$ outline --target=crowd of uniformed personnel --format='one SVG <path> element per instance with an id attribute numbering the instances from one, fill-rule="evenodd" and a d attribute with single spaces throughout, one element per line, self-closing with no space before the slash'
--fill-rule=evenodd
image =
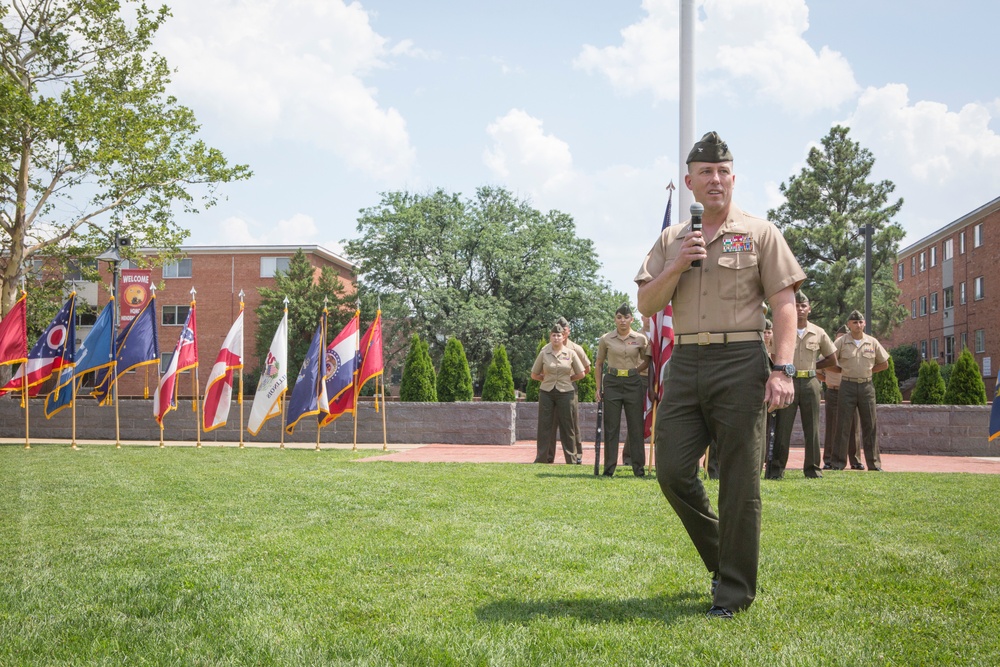
<path id="1" fill-rule="evenodd" d="M 685 183 L 702 209 L 700 228 L 687 222 L 665 228 L 644 259 L 637 275 L 639 310 L 648 317 L 672 303 L 674 346 L 655 420 L 655 476 L 664 495 L 681 520 L 711 576 L 711 618 L 727 619 L 750 606 L 755 598 L 759 555 L 761 467 L 767 480 L 783 478 L 794 419 L 800 413 L 805 442 L 804 476 L 821 479 L 823 470 L 863 469 L 855 439 L 860 434 L 868 471 L 880 471 L 873 374 L 888 368 L 888 352 L 875 338 L 864 333 L 865 317 L 855 309 L 836 340 L 807 319 L 811 311 L 808 296 L 800 289 L 806 277 L 779 230 L 769 221 L 744 213 L 731 201 L 735 177 L 732 152 L 719 135 L 711 131 L 695 144 L 688 156 Z M 615 312 L 615 329 L 601 337 L 594 369 L 598 400 L 604 400 L 605 476 L 613 476 L 617 465 L 621 412 L 625 412 L 628 434 L 623 452 L 635 475 L 644 476 L 643 415 L 650 350 L 646 335 L 631 330 L 633 314 L 626 303 Z M 549 344 L 540 351 L 530 376 L 541 382 L 536 463 L 554 461 L 555 429 L 560 430 L 566 462 L 579 464 L 582 452 L 573 383 L 590 371 L 586 355 L 571 346 L 565 319 L 553 325 Z M 713 510 L 698 472 L 703 456 L 719 483 L 718 514 Z M 821 454 L 819 433 L 820 381 L 826 382 L 826 432 Z M 714 454 L 705 456 L 710 443 Z"/>

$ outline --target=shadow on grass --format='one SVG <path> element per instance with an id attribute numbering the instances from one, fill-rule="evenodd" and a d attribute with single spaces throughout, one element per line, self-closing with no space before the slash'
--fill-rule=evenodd
<path id="1" fill-rule="evenodd" d="M 659 620 L 668 623 L 704 613 L 710 605 L 706 594 L 688 591 L 671 595 L 662 595 L 650 598 L 632 598 L 613 600 L 592 598 L 540 600 L 530 601 L 511 598 L 499 600 L 480 607 L 475 612 L 480 622 L 525 624 L 539 619 L 559 617 L 571 617 L 593 623 L 624 622 L 639 619 Z"/>

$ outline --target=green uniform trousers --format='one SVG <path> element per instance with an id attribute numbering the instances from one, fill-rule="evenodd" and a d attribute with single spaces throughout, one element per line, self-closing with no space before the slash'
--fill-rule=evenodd
<path id="1" fill-rule="evenodd" d="M 810 378 L 793 378 L 795 393 L 792 403 L 787 407 L 776 411 L 775 442 L 771 461 L 765 476 L 771 480 L 783 477 L 788 458 L 791 436 L 797 411 L 801 417 L 805 447 L 803 468 L 805 475 L 811 477 L 821 475 L 821 458 L 819 428 L 820 384 L 816 377 Z"/>
<path id="2" fill-rule="evenodd" d="M 833 452 L 836 445 L 839 407 L 839 388 L 827 387 L 824 394 L 825 414 L 825 429 L 823 451 L 824 466 L 832 466 Z M 851 430 L 848 440 L 848 459 L 852 467 L 856 468 L 862 465 L 859 455 L 857 439 L 858 418 L 856 410 L 851 425 Z"/>
<path id="3" fill-rule="evenodd" d="M 644 420 L 644 406 L 647 381 L 640 375 L 621 377 L 605 373 L 602 380 L 602 386 L 604 410 L 604 434 L 605 440 L 604 463 L 604 474 L 610 476 L 614 474 L 618 462 L 619 439 L 622 409 L 625 413 L 627 430 L 625 447 L 634 475 L 641 476 L 645 475 Z"/>
<path id="4" fill-rule="evenodd" d="M 881 464 L 877 440 L 876 396 L 873 381 L 858 383 L 844 380 L 841 384 L 839 396 L 837 434 L 837 445 L 834 450 L 831 465 L 834 469 L 845 469 L 847 461 L 848 438 L 851 431 L 851 422 L 856 411 L 860 418 L 861 438 L 866 463 L 869 469 L 881 469 Z"/>
<path id="5" fill-rule="evenodd" d="M 573 409 L 573 399 L 576 395 L 575 391 L 562 392 L 554 389 L 547 391 L 539 390 L 539 406 L 537 432 L 537 446 L 535 463 L 554 463 L 555 451 L 555 426 L 558 425 L 566 463 L 576 463 L 578 459 L 572 436 L 571 414 Z"/>
<path id="6" fill-rule="evenodd" d="M 656 474 L 662 491 L 684 525 L 707 569 L 720 577 L 713 603 L 735 611 L 749 607 L 756 594 L 761 519 L 760 480 L 761 447 L 764 441 L 765 409 L 764 396 L 770 365 L 764 344 L 752 342 L 708 345 L 681 345 L 674 348 L 669 364 L 664 399 L 659 405 L 656 426 Z M 715 515 L 698 473 L 699 460 L 713 438 L 719 449 L 719 514 Z"/>
<path id="7" fill-rule="evenodd" d="M 551 437 L 554 444 L 557 437 L 557 430 L 559 439 L 562 442 L 565 450 L 567 441 L 572 443 L 571 449 L 575 452 L 575 459 L 573 462 L 579 463 L 582 459 L 582 440 L 579 427 L 579 415 L 578 388 L 576 383 L 574 383 L 574 389 L 571 393 L 571 402 L 572 408 L 570 414 L 570 425 L 568 429 L 563 428 L 557 420 L 553 420 Z"/>

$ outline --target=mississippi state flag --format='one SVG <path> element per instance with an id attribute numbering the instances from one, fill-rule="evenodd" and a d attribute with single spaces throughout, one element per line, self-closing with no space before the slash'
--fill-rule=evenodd
<path id="1" fill-rule="evenodd" d="M 183 328 L 167 369 L 161 378 L 154 394 L 154 415 L 158 423 L 162 424 L 166 414 L 177 407 L 177 383 L 178 373 L 198 365 L 198 357 L 196 331 L 196 314 L 195 303 L 192 302 Z"/>
<path id="2" fill-rule="evenodd" d="M 59 373 L 64 366 L 72 366 L 75 352 L 75 330 L 74 319 L 75 291 L 70 297 L 28 354 L 27 361 L 21 365 L 15 375 L 4 387 L 0 388 L 0 397 L 9 391 L 20 390 L 25 381 L 31 396 L 37 395 L 41 384 L 54 374 Z"/>
<path id="3" fill-rule="evenodd" d="M 203 413 L 203 428 L 207 432 L 225 425 L 227 421 L 232 398 L 233 382 L 233 370 L 243 369 L 243 311 L 242 309 L 225 340 L 213 366 L 206 388 Z M 242 395 L 238 398 L 242 402 Z"/>

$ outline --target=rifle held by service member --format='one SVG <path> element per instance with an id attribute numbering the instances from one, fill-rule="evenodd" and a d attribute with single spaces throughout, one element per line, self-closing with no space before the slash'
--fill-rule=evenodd
<path id="1" fill-rule="evenodd" d="M 595 443 L 595 454 L 594 475 L 596 476 L 600 474 L 600 467 L 601 457 L 600 453 L 603 430 L 603 400 L 599 400 L 597 406 L 597 411 Z"/>

